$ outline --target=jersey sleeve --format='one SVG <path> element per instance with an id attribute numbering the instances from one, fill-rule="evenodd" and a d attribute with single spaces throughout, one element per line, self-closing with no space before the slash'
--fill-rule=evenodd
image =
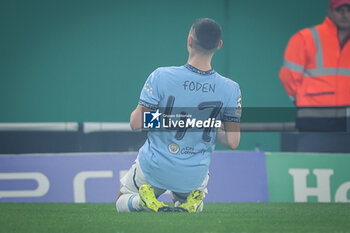
<path id="1" fill-rule="evenodd" d="M 234 90 L 231 90 L 229 100 L 228 98 L 228 103 L 226 103 L 226 107 L 224 104 L 224 110 L 222 120 L 225 122 L 240 122 L 242 110 L 242 102 L 241 91 L 238 85 L 236 86 Z"/>
<path id="2" fill-rule="evenodd" d="M 150 109 L 157 109 L 159 104 L 160 99 L 159 94 L 159 80 L 159 74 L 156 69 L 155 71 L 150 74 L 145 83 L 141 92 L 138 104 Z"/>

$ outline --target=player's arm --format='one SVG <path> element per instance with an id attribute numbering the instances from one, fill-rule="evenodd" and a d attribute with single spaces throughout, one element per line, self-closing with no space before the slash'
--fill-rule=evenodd
<path id="1" fill-rule="evenodd" d="M 141 129 L 143 124 L 143 112 L 148 111 L 152 111 L 152 109 L 147 108 L 139 104 L 138 104 L 134 111 L 131 113 L 130 118 L 130 125 L 133 130 Z"/>
<path id="2" fill-rule="evenodd" d="M 242 98 L 240 89 L 238 85 L 236 84 L 233 91 L 230 92 L 230 98 L 228 101 L 228 105 L 224 109 L 222 120 L 223 124 L 221 129 L 218 130 L 217 134 L 217 138 L 218 142 L 224 146 L 234 150 L 237 148 L 240 142 L 240 122 L 242 111 Z"/>
<path id="3" fill-rule="evenodd" d="M 235 149 L 238 147 L 240 140 L 240 123 L 238 122 L 224 122 L 224 128 L 219 129 L 217 133 L 217 141 L 224 146 L 234 150 Z"/>
<path id="4" fill-rule="evenodd" d="M 143 126 L 143 113 L 146 111 L 152 111 L 158 108 L 158 106 L 160 99 L 158 90 L 158 73 L 156 69 L 155 71 L 151 73 L 147 79 L 141 92 L 138 104 L 134 111 L 131 113 L 130 118 L 130 125 L 133 130 L 141 129 Z"/>

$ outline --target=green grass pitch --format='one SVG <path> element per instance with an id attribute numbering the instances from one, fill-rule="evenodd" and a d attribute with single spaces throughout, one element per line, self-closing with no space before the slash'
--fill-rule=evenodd
<path id="1" fill-rule="evenodd" d="M 131 232 L 146 233 L 166 233 L 170 232 L 179 233 L 252 233 L 260 232 L 273 233 L 295 233 L 299 232 L 316 233 L 350 233 L 350 204 L 339 204 L 331 203 L 327 204 L 313 203 L 296 204 L 288 203 L 206 203 L 204 211 L 196 214 L 180 213 L 152 213 L 148 212 L 130 213 L 118 213 L 113 203 L 95 204 L 72 204 L 50 203 L 0 203 L 0 233 L 9 233 L 23 232 L 28 233 L 55 233 L 59 232 L 66 233 L 127 233 Z"/>

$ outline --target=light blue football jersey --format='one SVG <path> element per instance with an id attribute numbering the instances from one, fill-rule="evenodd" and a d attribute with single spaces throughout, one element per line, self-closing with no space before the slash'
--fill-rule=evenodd
<path id="1" fill-rule="evenodd" d="M 206 119 L 214 117 L 216 120 L 240 122 L 241 92 L 238 84 L 231 80 L 222 76 L 213 70 L 207 71 L 201 71 L 190 65 L 187 64 L 183 66 L 173 67 L 164 67 L 156 69 L 147 79 L 140 96 L 139 104 L 152 109 L 162 109 L 160 112 L 169 116 L 178 114 L 185 115 L 189 115 L 197 119 L 201 118 Z M 190 192 L 195 188 L 199 188 L 204 180 L 208 172 L 211 159 L 211 154 L 215 147 L 216 133 L 214 129 L 192 127 L 185 130 L 178 130 L 156 129 L 148 131 L 148 138 L 143 146 L 139 149 L 139 159 L 140 165 L 146 178 L 151 185 L 160 188 L 182 193 L 186 193 Z"/>

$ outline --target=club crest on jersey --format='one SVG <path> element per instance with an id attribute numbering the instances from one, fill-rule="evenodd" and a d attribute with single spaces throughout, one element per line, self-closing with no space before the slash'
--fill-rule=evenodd
<path id="1" fill-rule="evenodd" d="M 162 113 L 159 113 L 159 109 L 156 110 L 158 111 L 148 111 L 144 112 L 143 119 L 143 128 L 146 129 L 157 129 L 161 127 L 161 124 L 160 117 Z"/>
<path id="2" fill-rule="evenodd" d="M 178 145 L 174 143 L 170 143 L 172 144 L 169 144 L 168 148 L 169 152 L 173 154 L 177 154 L 178 153 L 180 149 Z"/>

